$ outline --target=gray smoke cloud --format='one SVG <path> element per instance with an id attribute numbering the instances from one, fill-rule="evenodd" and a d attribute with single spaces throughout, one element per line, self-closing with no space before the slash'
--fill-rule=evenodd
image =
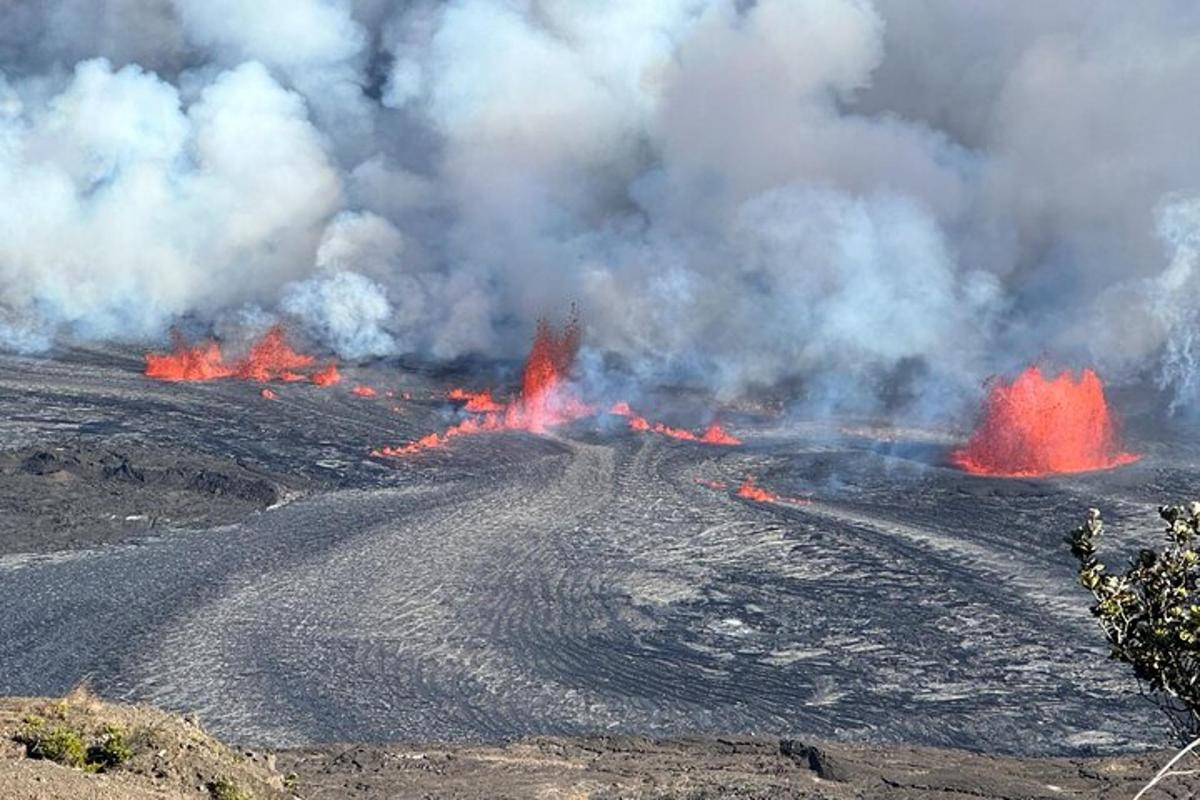
<path id="1" fill-rule="evenodd" d="M 86 338 L 155 341 L 179 318 L 219 321 L 253 308 L 296 323 L 312 338 L 349 359 L 408 352 L 443 358 L 520 353 L 538 316 L 580 304 L 590 349 L 618 354 L 638 377 L 699 381 L 725 394 L 796 378 L 815 407 L 871 409 L 899 387 L 920 413 L 952 413 L 977 394 L 984 377 L 1046 357 L 1065 365 L 1096 366 L 1111 382 L 1151 378 L 1183 408 L 1200 393 L 1200 269 L 1200 161 L 1194 143 L 1200 109 L 1189 95 L 1200 78 L 1200 8 L 1177 0 L 1028 3 L 945 0 L 622 0 L 605 4 L 575 0 L 4 0 L 0 39 L 0 344 L 27 352 Z"/>

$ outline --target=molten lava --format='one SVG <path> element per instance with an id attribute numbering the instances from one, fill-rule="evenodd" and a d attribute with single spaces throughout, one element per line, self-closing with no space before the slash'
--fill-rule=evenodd
<path id="1" fill-rule="evenodd" d="M 189 347 L 176 331 L 172 334 L 173 348 L 171 353 L 163 354 L 149 353 L 145 355 L 145 375 L 159 380 L 170 381 L 205 381 L 228 377 L 234 373 L 233 369 L 224 363 L 219 345 L 213 341 L 208 341 Z"/>
<path id="2" fill-rule="evenodd" d="M 253 343 L 247 354 L 236 366 L 235 377 L 262 382 L 274 380 L 294 381 L 304 380 L 305 376 L 294 371 L 310 366 L 314 360 L 312 356 L 299 353 L 292 349 L 286 341 L 282 326 L 276 325 L 269 329 L 260 339 Z"/>
<path id="3" fill-rule="evenodd" d="M 373 387 L 362 385 L 354 386 L 351 391 L 354 395 L 362 397 L 374 397 L 377 395 L 377 391 Z"/>
<path id="4" fill-rule="evenodd" d="M 473 413 L 486 413 L 502 411 L 504 407 L 494 400 L 490 390 L 485 390 L 477 393 L 469 392 L 459 387 L 448 391 L 447 397 L 452 400 L 465 401 L 464 410 Z"/>
<path id="5" fill-rule="evenodd" d="M 700 441 L 707 444 L 732 446 L 742 444 L 742 440 L 728 433 L 718 424 L 714 422 L 710 424 L 700 437 Z"/>
<path id="6" fill-rule="evenodd" d="M 431 433 L 405 445 L 374 449 L 371 455 L 379 457 L 399 457 L 438 447 L 457 437 L 493 431 L 516 430 L 538 433 L 595 414 L 596 409 L 582 400 L 570 380 L 570 374 L 580 343 L 579 327 L 573 317 L 561 333 L 556 333 L 545 320 L 539 321 L 531 348 L 523 369 L 520 395 L 507 405 L 496 401 L 490 391 L 472 392 L 458 387 L 447 392 L 448 399 L 464 402 L 463 411 L 471 415 L 441 433 Z M 741 442 L 714 423 L 702 434 L 650 422 L 634 414 L 627 403 L 616 403 L 610 408 L 611 413 L 628 417 L 630 427 L 639 430 L 653 430 L 664 435 L 703 443 L 729 445 Z"/>
<path id="7" fill-rule="evenodd" d="M 332 385 L 340 380 L 336 365 L 332 362 L 324 369 L 309 375 L 301 372 L 314 362 L 313 356 L 297 352 L 287 343 L 282 326 L 275 325 L 253 343 L 244 357 L 232 362 L 226 360 L 219 345 L 214 341 L 209 340 L 193 346 L 187 345 L 177 333 L 173 333 L 173 350 L 169 353 L 146 353 L 144 374 L 148 377 L 168 381 L 207 381 L 232 377 L 260 382 L 278 381 L 293 382 L 309 380 L 320 386 Z"/>
<path id="8" fill-rule="evenodd" d="M 1037 366 L 1026 369 L 1011 381 L 998 380 L 992 385 L 985 402 L 981 421 L 966 445 L 950 454 L 952 462 L 969 473 L 1013 477 L 1026 477 L 1107 469 L 1136 461 L 1140 456 L 1123 451 L 1116 424 L 1109 410 L 1101 381 L 1091 369 L 1084 370 L 1078 379 L 1066 370 L 1051 380 L 1046 378 Z"/>
<path id="9" fill-rule="evenodd" d="M 444 445 L 452 439 L 461 436 L 501 430 L 521 430 L 542 434 L 546 429 L 594 414 L 594 409 L 580 400 L 569 381 L 569 373 L 579 346 L 578 324 L 572 318 L 561 334 L 556 333 L 545 320 L 539 321 L 532 346 L 522 372 L 522 389 L 519 397 L 507 405 L 497 403 L 489 391 L 474 394 L 462 389 L 455 389 L 448 393 L 449 399 L 466 400 L 465 411 L 479 415 L 467 418 L 440 434 L 432 433 L 402 446 L 380 448 L 372 451 L 372 456 L 383 457 L 403 456 Z"/>
<path id="10" fill-rule="evenodd" d="M 659 422 L 652 423 L 644 417 L 634 413 L 627 402 L 621 401 L 610 406 L 609 413 L 627 418 L 629 427 L 636 431 L 649 431 L 673 438 L 717 445 L 740 445 L 742 441 L 726 432 L 718 423 L 711 423 L 702 434 L 698 435 L 689 430 L 671 427 Z"/>
<path id="11" fill-rule="evenodd" d="M 775 502 L 780 498 L 774 493 L 759 487 L 753 482 L 753 478 L 747 477 L 739 487 L 736 492 L 737 496 L 759 502 Z"/>
<path id="12" fill-rule="evenodd" d="M 341 377 L 335 362 L 331 362 L 327 367 L 311 374 L 311 382 L 319 386 L 328 386 L 340 383 Z"/>
<path id="13" fill-rule="evenodd" d="M 523 369 L 520 399 L 504 408 L 504 427 L 538 433 L 544 432 L 547 428 L 567 423 L 594 414 L 594 409 L 581 401 L 573 387 L 568 384 L 569 374 L 580 344 L 580 337 L 577 319 L 571 318 L 560 335 L 556 333 L 545 319 L 539 321 L 532 346 Z"/>
<path id="14" fill-rule="evenodd" d="M 811 501 L 805 498 L 782 496 L 756 485 L 753 478 L 748 476 L 737 489 L 736 496 L 762 503 L 783 503 L 795 505 L 808 505 Z"/>

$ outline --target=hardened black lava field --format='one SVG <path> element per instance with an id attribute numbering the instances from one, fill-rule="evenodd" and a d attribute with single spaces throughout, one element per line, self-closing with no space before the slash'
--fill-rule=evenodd
<path id="1" fill-rule="evenodd" d="M 261 745 L 292 746 L 334 741 L 495 740 L 530 734 L 802 733 L 830 738 L 946 745 L 1022 754 L 1109 752 L 1163 744 L 1163 726 L 1124 666 L 1107 662 L 1062 537 L 1093 504 L 1111 521 L 1113 554 L 1133 547 L 1121 527 L 1153 535 L 1156 504 L 1187 499 L 1200 468 L 1164 442 L 1133 441 L 1143 459 L 1117 470 L 1043 480 L 979 479 L 946 466 L 947 432 L 893 429 L 870 421 L 818 422 L 729 411 L 721 419 L 745 444 L 715 447 L 629 430 L 624 420 L 603 413 L 546 434 L 483 433 L 404 458 L 372 458 L 371 448 L 407 442 L 453 421 L 454 370 L 385 364 L 348 370 L 339 387 L 273 383 L 274 401 L 251 382 L 162 383 L 143 377 L 140 359 L 126 351 L 70 351 L 53 360 L 0 356 L 0 427 L 6 447 L 0 529 L 0 695 L 54 695 L 84 680 L 103 696 L 197 712 L 214 733 Z M 757 502 L 735 494 L 748 475 L 762 488 L 805 502 Z M 379 390 L 373 398 L 351 393 L 360 383 Z"/>

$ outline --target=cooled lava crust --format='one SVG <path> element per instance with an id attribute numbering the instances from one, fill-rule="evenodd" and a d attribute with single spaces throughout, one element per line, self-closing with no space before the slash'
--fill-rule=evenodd
<path id="1" fill-rule="evenodd" d="M 949 442 L 891 441 L 838 426 L 741 416 L 724 420 L 746 444 L 720 448 L 638 432 L 606 414 L 542 435 L 510 431 L 471 437 L 408 458 L 372 459 L 371 448 L 443 429 L 455 412 L 443 397 L 464 375 L 438 369 L 347 368 L 341 386 L 273 385 L 274 400 L 253 382 L 159 383 L 144 378 L 140 357 L 116 351 L 75 351 L 53 360 L 0 357 L 0 420 L 9 450 L 39 452 L 51 446 L 147 449 L 227 462 L 279 480 L 278 502 L 248 507 L 235 521 L 213 527 L 131 527 L 127 543 L 89 543 L 48 555 L 0 541 L 0 694 L 55 695 L 86 678 L 100 695 L 196 711 L 211 732 L 261 746 L 307 745 L 329 741 L 496 740 L 525 735 L 759 733 L 955 746 L 1023 754 L 1108 752 L 1161 744 L 1163 727 L 1122 666 L 1108 662 L 1061 536 L 1096 504 L 1113 527 L 1114 552 L 1134 546 L 1117 534 L 1124 521 L 1153 535 L 1155 505 L 1185 499 L 1200 470 L 1163 445 L 1138 441 L 1145 458 L 1122 469 L 1042 480 L 980 478 L 949 467 Z M 811 502 L 773 503 L 742 498 L 734 491 L 747 475 L 775 493 Z M 144 514 L 154 516 L 158 495 L 148 486 Z M 351 392 L 359 384 L 379 389 L 373 398 Z"/>

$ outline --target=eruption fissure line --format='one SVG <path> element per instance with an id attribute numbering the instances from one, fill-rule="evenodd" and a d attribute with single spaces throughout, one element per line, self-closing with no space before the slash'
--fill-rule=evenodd
<path id="1" fill-rule="evenodd" d="M 463 410 L 473 415 L 439 433 L 431 433 L 404 445 L 376 448 L 371 454 L 377 457 L 401 457 L 442 446 L 457 437 L 504 430 L 538 433 L 597 413 L 596 408 L 582 400 L 569 380 L 569 373 L 579 346 L 579 330 L 577 322 L 572 318 L 561 333 L 555 333 L 544 319 L 539 321 L 532 346 L 523 369 L 520 395 L 508 405 L 498 402 L 489 390 L 471 392 L 461 388 L 452 389 L 446 396 L 450 399 L 464 402 Z M 650 430 L 673 438 L 715 445 L 736 445 L 742 442 L 714 422 L 701 434 L 648 421 L 634 414 L 627 403 L 616 403 L 609 413 L 628 417 L 630 427 L 636 430 Z"/>
<path id="2" fill-rule="evenodd" d="M 716 422 L 711 423 L 701 434 L 696 434 L 689 430 L 668 426 L 660 422 L 651 422 L 644 417 L 633 412 L 628 403 L 621 401 L 614 404 L 609 410 L 611 414 L 627 418 L 630 429 L 637 431 L 647 431 L 678 439 L 717 445 L 740 445 L 742 440 L 728 433 Z"/>
<path id="3" fill-rule="evenodd" d="M 279 381 L 286 382 L 309 381 L 319 386 L 328 386 L 338 383 L 341 379 L 336 363 L 332 362 L 322 369 L 307 373 L 302 371 L 311 367 L 315 360 L 313 356 L 297 352 L 287 343 L 282 325 L 274 325 L 254 342 L 244 357 L 234 361 L 226 360 L 218 343 L 210 340 L 190 346 L 176 333 L 173 349 L 170 353 L 146 353 L 144 375 L 153 379 L 177 382 L 206 381 L 231 378 L 261 382 Z"/>

